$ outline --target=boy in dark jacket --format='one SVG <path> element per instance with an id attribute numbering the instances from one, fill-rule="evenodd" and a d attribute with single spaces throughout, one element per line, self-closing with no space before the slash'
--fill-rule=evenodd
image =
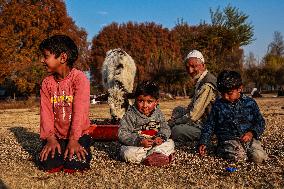
<path id="1" fill-rule="evenodd" d="M 257 163 L 261 163 L 262 161 L 267 159 L 267 155 L 261 146 L 259 139 L 265 128 L 265 121 L 262 116 L 255 100 L 241 93 L 243 85 L 242 84 L 242 80 L 240 74 L 234 71 L 222 71 L 217 78 L 217 88 L 221 94 L 221 98 L 217 99 L 213 106 L 208 118 L 202 130 L 198 149 L 200 155 L 204 156 L 213 131 L 216 135 L 218 140 L 217 154 L 224 158 L 235 161 L 239 161 L 249 159 Z"/>
<path id="2" fill-rule="evenodd" d="M 146 165 L 160 166 L 165 165 L 170 163 L 174 152 L 174 142 L 170 139 L 171 131 L 167 123 L 163 114 L 157 105 L 158 105 L 159 93 L 159 87 L 154 83 L 149 81 L 145 81 L 137 87 L 135 94 L 135 104 L 131 106 L 121 120 L 118 134 L 119 140 L 123 145 L 121 148 L 121 158 L 127 162 L 138 163 L 142 163 Z"/>

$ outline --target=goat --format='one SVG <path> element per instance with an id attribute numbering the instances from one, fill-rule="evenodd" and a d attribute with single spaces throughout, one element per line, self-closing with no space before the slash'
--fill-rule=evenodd
<path id="1" fill-rule="evenodd" d="M 127 97 L 129 93 L 132 93 L 133 89 L 134 81 L 136 73 L 136 66 L 134 61 L 131 56 L 121 49 L 119 48 L 107 51 L 105 60 L 104 60 L 102 68 L 102 80 L 104 88 L 108 90 L 108 103 L 110 107 L 110 113 L 113 121 L 116 122 L 122 118 L 126 111 L 129 105 L 129 102 Z"/>

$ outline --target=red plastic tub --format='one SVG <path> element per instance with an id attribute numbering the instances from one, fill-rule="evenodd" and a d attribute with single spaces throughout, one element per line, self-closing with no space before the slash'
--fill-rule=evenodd
<path id="1" fill-rule="evenodd" d="M 109 141 L 117 141 L 118 139 L 118 131 L 119 125 L 105 125 L 91 124 L 90 128 L 89 129 L 89 133 L 92 138 L 96 140 Z"/>

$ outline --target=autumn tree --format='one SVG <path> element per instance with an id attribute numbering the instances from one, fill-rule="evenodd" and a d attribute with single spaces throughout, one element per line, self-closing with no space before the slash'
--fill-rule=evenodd
<path id="1" fill-rule="evenodd" d="M 263 60 L 264 68 L 263 66 L 264 71 L 263 71 L 266 77 L 266 84 L 273 86 L 275 89 L 278 86 L 284 85 L 284 79 L 282 74 L 284 73 L 284 46 L 283 37 L 281 33 L 276 31 L 277 32 L 274 32 L 273 40 L 268 46 L 268 51 L 266 55 L 264 56 Z"/>
<path id="2" fill-rule="evenodd" d="M 259 90 L 263 84 L 262 80 L 263 76 L 262 73 L 263 67 L 262 69 L 262 64 L 259 63 L 255 57 L 255 56 L 251 51 L 248 56 L 245 60 L 244 70 L 244 74 L 243 78 L 246 83 L 246 84 L 250 82 L 254 83 L 255 87 L 256 86 Z"/>
<path id="3" fill-rule="evenodd" d="M 276 31 L 274 32 L 273 41 L 269 44 L 268 49 L 268 54 L 274 55 L 277 56 L 283 56 L 284 54 L 284 43 L 282 34 L 278 31 Z"/>
<path id="4" fill-rule="evenodd" d="M 96 85 L 99 85 L 101 77 L 100 70 L 105 57 L 105 53 L 109 50 L 115 48 L 122 48 L 134 58 L 138 69 L 137 78 L 138 82 L 145 79 L 149 79 L 153 78 L 161 83 L 161 87 L 167 91 L 175 91 L 184 90 L 185 86 L 190 82 L 185 72 L 183 61 L 189 51 L 193 49 L 197 49 L 201 51 L 205 57 L 207 68 L 212 72 L 217 74 L 224 68 L 243 71 L 243 51 L 242 46 L 249 44 L 253 41 L 253 26 L 247 22 L 248 16 L 234 7 L 229 5 L 221 11 L 219 8 L 215 11 L 210 10 L 212 24 L 202 22 L 198 25 L 191 26 L 182 19 L 179 20 L 174 28 L 170 30 L 154 23 L 141 23 L 141 24 L 130 22 L 122 24 L 113 23 L 103 28 L 98 35 L 93 38 L 91 54 L 92 60 L 91 66 L 93 75 Z"/>
<path id="5" fill-rule="evenodd" d="M 84 29 L 77 27 L 72 19 L 67 14 L 65 4 L 63 0 L 0 0 L 0 11 L 0 84 L 5 85 L 15 85 L 14 89 L 20 93 L 28 94 L 35 93 L 45 73 L 39 60 L 38 46 L 43 39 L 55 34 L 65 34 L 70 36 L 75 41 L 79 48 L 80 54 L 79 59 L 76 66 L 82 69 L 86 69 L 88 66 L 88 51 L 87 34 Z"/>
<path id="6" fill-rule="evenodd" d="M 172 31 L 176 36 L 180 44 L 181 54 L 184 58 L 188 52 L 193 49 L 197 49 L 201 51 L 205 57 L 207 68 L 212 72 L 216 74 L 220 72 L 224 68 L 237 70 L 242 72 L 243 52 L 242 46 L 249 44 L 253 41 L 253 26 L 247 22 L 248 16 L 235 7 L 229 5 L 222 10 L 218 9 L 214 11 L 210 8 L 211 20 L 211 24 L 207 24 L 204 22 L 199 23 L 201 24 L 195 26 L 191 26 L 182 19 L 177 21 L 178 22 Z"/>
<path id="7" fill-rule="evenodd" d="M 92 62 L 91 67 L 96 85 L 100 85 L 101 73 L 101 66 L 104 60 L 107 51 L 114 48 L 121 48 L 127 52 L 135 61 L 137 68 L 137 82 L 147 79 L 153 79 L 156 74 L 175 68 L 182 66 L 181 62 L 179 46 L 175 38 L 168 29 L 154 23 L 139 23 L 127 22 L 129 23 L 121 24 L 113 23 L 103 28 L 98 35 L 93 38 L 91 52 Z"/>
<path id="8" fill-rule="evenodd" d="M 254 39 L 253 38 L 253 27 L 250 22 L 249 24 L 246 20 L 250 17 L 244 13 L 237 8 L 230 5 L 228 5 L 221 11 L 218 7 L 216 11 L 211 10 L 210 8 L 211 20 L 213 26 L 221 26 L 229 30 L 231 33 L 230 43 L 229 44 L 232 50 L 234 50 L 234 47 L 239 47 L 250 44 Z"/>
<path id="9" fill-rule="evenodd" d="M 277 88 L 277 85 L 282 85 L 284 84 L 283 81 L 281 74 L 283 73 L 284 61 L 284 57 L 283 57 L 267 53 L 263 59 L 264 68 L 263 66 L 265 77 L 266 75 L 266 84 L 267 84 L 274 87 L 275 88 Z"/>
<path id="10" fill-rule="evenodd" d="M 221 11 L 219 7 L 214 11 L 210 8 L 211 20 L 212 26 L 216 34 L 217 40 L 220 45 L 216 54 L 216 58 L 215 62 L 219 64 L 220 67 L 224 67 L 240 71 L 242 70 L 243 54 L 243 49 L 240 47 L 250 44 L 254 40 L 253 37 L 254 33 L 253 32 L 253 27 L 251 23 L 248 23 L 249 16 L 244 13 L 237 8 L 230 5 L 228 5 Z M 213 59 L 214 61 L 214 57 L 210 57 Z"/>

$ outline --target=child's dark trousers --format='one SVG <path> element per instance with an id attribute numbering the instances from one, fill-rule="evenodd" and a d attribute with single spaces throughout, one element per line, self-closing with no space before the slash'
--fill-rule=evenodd
<path id="1" fill-rule="evenodd" d="M 56 152 L 54 158 L 51 157 L 51 153 L 48 155 L 47 160 L 39 162 L 39 165 L 42 170 L 50 172 L 57 172 L 63 170 L 66 172 L 82 171 L 87 170 L 90 168 L 90 162 L 92 158 L 90 147 L 91 139 L 92 138 L 88 135 L 83 135 L 78 141 L 81 146 L 84 147 L 88 154 L 88 155 L 85 156 L 85 160 L 83 160 L 79 161 L 76 154 L 74 154 L 70 162 L 69 158 L 68 156 L 65 160 L 64 157 L 64 153 L 66 149 L 69 140 L 67 139 L 58 139 L 61 149 L 61 153 L 60 155 L 56 149 Z M 42 144 L 42 150 L 45 145 L 46 145 L 47 141 L 45 139 Z"/>

